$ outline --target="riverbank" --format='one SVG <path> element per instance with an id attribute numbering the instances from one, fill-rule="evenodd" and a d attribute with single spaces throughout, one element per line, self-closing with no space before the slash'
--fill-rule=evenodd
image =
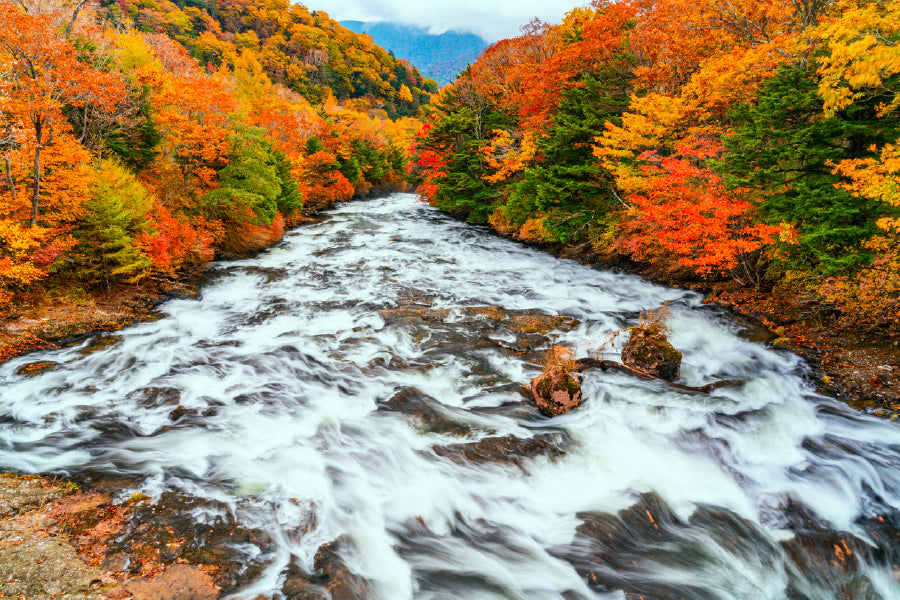
<path id="1" fill-rule="evenodd" d="M 0 364 L 18 356 L 37 351 L 57 348 L 80 342 L 93 335 L 116 331 L 139 322 L 156 319 L 158 315 L 157 307 L 167 300 L 191 298 L 198 293 L 200 281 L 208 266 L 167 278 L 148 278 L 134 284 L 122 283 L 114 284 L 107 289 L 86 290 L 76 283 L 62 284 L 20 295 L 15 302 L 0 307 Z M 291 230 L 316 221 L 317 215 L 332 205 L 313 208 L 296 215 L 286 223 L 286 230 Z M 267 240 L 241 254 L 230 254 L 221 258 L 232 260 L 250 256 L 281 241 L 281 237 Z M 390 186 L 381 186 L 355 196 L 352 201 L 364 200 L 397 190 Z"/>
<path id="2" fill-rule="evenodd" d="M 704 295 L 706 303 L 714 304 L 769 332 L 765 343 L 796 353 L 811 366 L 809 377 L 819 393 L 836 398 L 858 409 L 880 417 L 893 420 L 900 417 L 900 335 L 843 323 L 833 310 L 805 294 L 776 289 L 760 291 L 739 286 L 731 282 L 700 282 L 685 270 L 600 256 L 582 247 L 563 246 L 547 249 L 561 257 L 570 258 L 599 269 L 613 269 L 638 275 L 661 284 L 692 289 Z"/>
<path id="3" fill-rule="evenodd" d="M 174 280 L 169 282 L 149 282 L 138 285 L 116 285 L 109 290 L 90 292 L 77 287 L 62 287 L 44 295 L 34 295 L 9 307 L 2 317 L 3 321 L 0 327 L 0 363 L 20 355 L 39 350 L 51 349 L 79 342 L 92 335 L 118 330 L 138 322 L 155 318 L 157 305 L 173 297 L 189 297 L 197 292 L 195 288 L 185 281 Z"/>
<path id="4" fill-rule="evenodd" d="M 45 476 L 0 474 L 0 598 L 43 600 L 62 597 L 72 600 L 213 600 L 241 588 L 262 574 L 262 564 L 247 564 L 237 545 L 250 542 L 268 549 L 273 545 L 262 531 L 244 528 L 232 519 L 223 518 L 213 526 L 198 524 L 192 513 L 195 509 L 221 510 L 211 502 L 169 492 L 154 500 L 140 493 L 122 496 L 122 482 L 83 488 L 70 480 Z M 332 597 L 337 600 L 359 599 L 366 583 L 349 571 L 338 556 L 344 542 L 340 539 L 323 545 L 315 555 L 315 574 L 296 566 L 285 577 L 283 590 L 293 599 Z"/>
<path id="5" fill-rule="evenodd" d="M 698 280 L 686 269 L 635 262 L 621 256 L 604 256 L 595 252 L 588 246 L 536 244 L 520 240 L 514 240 L 527 245 L 538 247 L 559 257 L 572 259 L 597 269 L 612 270 L 634 274 L 663 285 L 691 289 L 705 295 L 705 302 L 716 305 L 748 321 L 751 326 L 769 332 L 758 340 L 792 352 L 804 358 L 810 367 L 809 379 L 819 393 L 838 399 L 853 407 L 879 417 L 894 420 L 900 418 L 900 334 L 843 323 L 835 311 L 802 292 L 772 289 L 759 291 L 739 286 L 732 282 Z M 495 230 L 496 235 L 516 239 Z"/>
<path id="6" fill-rule="evenodd" d="M 761 341 L 797 353 L 811 366 L 810 378 L 820 393 L 837 398 L 856 408 L 884 418 L 895 419 L 900 415 L 900 335 L 842 324 L 833 311 L 809 297 L 772 290 L 762 293 L 725 282 L 705 282 L 692 279 L 686 271 L 638 263 L 618 257 L 601 256 L 585 246 L 556 246 L 540 244 L 540 248 L 561 257 L 572 259 L 599 269 L 610 269 L 636 274 L 661 284 L 689 288 L 704 294 L 707 301 L 741 316 L 769 332 Z M 171 298 L 188 298 L 197 293 L 198 273 L 193 273 L 174 280 L 149 280 L 137 285 L 118 285 L 107 291 L 87 292 L 76 287 L 62 288 L 48 294 L 34 296 L 31 301 L 21 303 L 0 317 L 0 363 L 25 353 L 76 343 L 93 334 L 113 331 L 157 316 L 156 306 Z"/>

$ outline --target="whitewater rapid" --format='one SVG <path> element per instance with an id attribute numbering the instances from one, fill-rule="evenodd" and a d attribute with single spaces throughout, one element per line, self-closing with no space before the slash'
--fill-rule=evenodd
<path id="1" fill-rule="evenodd" d="M 816 393 L 804 379 L 805 365 L 795 356 L 743 338 L 741 325 L 703 303 L 699 295 L 559 259 L 446 218 L 408 194 L 342 205 L 319 222 L 288 233 L 282 244 L 252 259 L 219 263 L 197 299 L 168 301 L 160 318 L 111 335 L 110 345 L 89 340 L 74 347 L 28 355 L 0 365 L 0 468 L 30 473 L 97 474 L 133 481 L 128 488 L 156 497 L 169 489 L 225 504 L 241 523 L 264 530 L 275 542 L 275 550 L 242 549 L 266 565 L 262 575 L 230 598 L 280 597 L 285 567 L 294 559 L 311 571 L 317 547 L 344 535 L 354 542 L 344 558 L 352 570 L 371 581 L 371 596 L 388 600 L 572 599 L 619 598 L 645 590 L 660 597 L 727 599 L 846 598 L 841 576 L 806 572 L 787 550 L 801 527 L 795 508 L 817 523 L 814 531 L 839 532 L 874 548 L 855 571 L 868 598 L 900 598 L 895 548 L 879 548 L 863 525 L 877 517 L 900 524 L 900 426 L 863 415 Z M 512 384 L 526 384 L 541 371 L 539 355 L 557 343 L 585 356 L 596 351 L 607 333 L 635 323 L 639 312 L 669 303 L 671 342 L 683 352 L 682 382 L 696 387 L 721 378 L 747 381 L 702 397 L 620 374 L 591 371 L 584 378 L 585 403 L 571 414 L 550 419 L 516 406 L 524 398 Z M 451 460 L 433 448 L 500 436 L 534 438 L 555 434 L 562 456 L 530 458 L 521 465 Z M 578 327 L 535 338 L 535 347 L 519 349 L 515 333 L 463 309 L 488 306 L 572 317 Z M 632 526 L 606 558 L 576 529 L 589 518 L 607 519 L 647 502 L 662 504 L 672 517 Z M 382 409 L 385 402 L 408 387 L 434 399 L 466 424 L 460 431 L 435 430 L 401 412 Z M 388 319 L 384 310 L 411 308 L 441 315 L 423 323 Z M 34 378 L 15 374 L 23 364 L 51 360 L 59 366 Z M 170 413 L 180 404 L 191 416 L 174 422 Z M 589 568 L 607 579 L 600 585 L 583 576 Z M 617 359 L 616 345 L 603 358 Z M 652 538 L 662 527 L 668 538 Z"/>

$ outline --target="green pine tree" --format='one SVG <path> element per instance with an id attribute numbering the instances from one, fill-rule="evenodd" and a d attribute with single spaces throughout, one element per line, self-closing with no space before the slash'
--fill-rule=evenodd
<path id="1" fill-rule="evenodd" d="M 104 160 L 89 187 L 90 195 L 84 206 L 87 211 L 82 224 L 74 233 L 79 240 L 80 274 L 93 283 L 103 283 L 108 287 L 111 283 L 122 280 L 133 282 L 142 278 L 153 264 L 150 258 L 134 244 L 136 236 L 145 230 L 148 223 L 147 214 L 152 208 L 152 201 L 144 187 L 129 170 L 116 162 Z"/>
<path id="2" fill-rule="evenodd" d="M 278 201 L 283 195 L 277 160 L 270 147 L 263 139 L 263 132 L 255 128 L 249 128 L 231 135 L 232 151 L 229 157 L 229 163 L 218 172 L 220 187 L 206 194 L 204 198 L 204 205 L 208 215 L 217 218 L 233 218 L 240 215 L 241 211 L 250 210 L 254 216 L 252 220 L 253 224 L 269 226 L 278 212 Z"/>
<path id="3" fill-rule="evenodd" d="M 874 103 L 859 102 L 832 117 L 824 116 L 822 99 L 817 94 L 818 85 L 815 63 L 805 66 L 785 65 L 760 88 L 755 105 L 742 105 L 730 114 L 735 126 L 734 134 L 724 140 L 727 152 L 721 165 L 729 186 L 757 188 L 762 196 L 759 210 L 763 219 L 772 224 L 790 223 L 799 233 L 797 244 L 783 244 L 779 251 L 780 261 L 773 262 L 772 275 L 777 276 L 790 272 L 808 272 L 826 275 L 846 273 L 868 262 L 871 256 L 861 244 L 878 231 L 875 222 L 889 207 L 871 198 L 856 197 L 841 187 L 841 177 L 834 173 L 833 165 L 841 160 L 873 156 L 870 147 L 896 137 L 897 120 L 876 119 Z"/>
<path id="4" fill-rule="evenodd" d="M 598 163 L 592 152 L 596 137 L 603 133 L 607 121 L 616 121 L 628 105 L 628 81 L 612 70 L 605 73 L 583 75 L 581 86 L 565 91 L 558 111 L 544 135 L 537 139 L 538 159 L 525 170 L 523 178 L 515 187 L 504 209 L 505 214 L 512 222 L 520 224 L 540 213 L 549 215 L 544 224 L 557 241 L 568 242 L 583 238 L 591 225 L 603 220 L 605 216 L 614 206 L 614 198 L 611 192 L 612 178 Z"/>

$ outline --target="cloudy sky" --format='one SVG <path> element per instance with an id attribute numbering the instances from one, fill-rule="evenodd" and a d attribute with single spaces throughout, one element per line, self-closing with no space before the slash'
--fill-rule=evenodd
<path id="1" fill-rule="evenodd" d="M 417 25 L 429 28 L 436 34 L 448 29 L 460 29 L 473 31 L 491 42 L 516 35 L 520 27 L 535 17 L 551 23 L 559 22 L 564 14 L 572 8 L 589 4 L 590 0 L 301 0 L 309 10 L 324 10 L 335 20 L 351 20 L 370 21 L 383 20 Z"/>

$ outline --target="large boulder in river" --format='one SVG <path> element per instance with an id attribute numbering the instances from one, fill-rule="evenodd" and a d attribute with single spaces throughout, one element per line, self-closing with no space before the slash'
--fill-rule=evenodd
<path id="1" fill-rule="evenodd" d="M 680 369 L 682 358 L 682 354 L 670 344 L 663 333 L 654 328 L 635 327 L 631 329 L 630 337 L 622 351 L 622 360 L 625 365 L 653 376 L 669 381 L 676 381 L 680 376 Z"/>
<path id="2" fill-rule="evenodd" d="M 531 388 L 538 410 L 545 415 L 551 417 L 566 414 L 581 404 L 583 398 L 579 374 L 560 368 L 550 368 L 531 381 Z"/>

